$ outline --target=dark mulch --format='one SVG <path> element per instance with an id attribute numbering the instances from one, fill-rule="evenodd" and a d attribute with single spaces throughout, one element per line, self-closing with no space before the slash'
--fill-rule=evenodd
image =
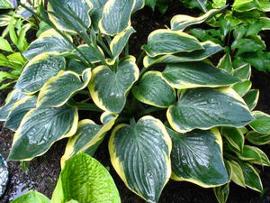
<path id="1" fill-rule="evenodd" d="M 27 171 L 24 171 L 18 162 L 9 162 L 10 179 L 7 190 L 0 201 L 0 203 L 6 203 L 21 194 L 31 189 L 37 190 L 50 197 L 55 186 L 60 170 L 59 162 L 60 158 L 63 153 L 66 141 L 64 140 L 55 144 L 44 156 L 37 158 L 30 162 Z M 172 16 L 178 13 L 191 13 L 178 5 L 171 6 L 166 17 L 147 9 L 145 9 L 134 17 L 133 24 L 137 32 L 132 38 L 130 45 L 132 54 L 136 56 L 140 53 L 140 46 L 146 42 L 148 34 L 155 29 L 160 28 L 165 28 L 165 25 L 169 25 L 169 21 Z M 182 202 L 189 203 L 216 202 L 215 198 L 211 189 L 203 189 L 190 183 L 170 181 L 165 188 L 160 199 L 160 203 L 177 203 Z M 270 203 L 270 170 L 266 168 L 261 170 L 262 179 L 265 187 L 265 193 L 261 195 L 250 190 L 246 190 L 232 184 L 229 202 L 234 203 L 262 203 Z M 114 179 L 121 194 L 122 203 L 141 203 L 143 201 L 127 189 L 115 172 L 110 164 L 106 140 L 101 146 L 96 154 L 96 158 L 109 168 Z M 261 90 L 261 95 L 258 109 L 270 113 L 270 104 L 269 106 L 270 96 L 269 92 L 270 84 L 270 74 L 253 71 L 252 81 L 254 82 L 254 87 Z M 0 153 L 6 158 L 8 155 L 12 142 L 13 133 L 3 128 L 2 123 L 0 126 Z M 0 104 L 3 104 L 3 99 L 7 94 L 2 92 L 0 95 Z M 270 155 L 270 146 L 263 147 L 265 152 Z"/>

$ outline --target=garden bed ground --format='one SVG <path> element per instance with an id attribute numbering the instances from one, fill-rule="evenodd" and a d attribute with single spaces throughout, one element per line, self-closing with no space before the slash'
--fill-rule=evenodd
<path id="1" fill-rule="evenodd" d="M 60 170 L 59 161 L 64 150 L 66 140 L 57 143 L 43 156 L 35 159 L 31 161 L 27 171 L 23 171 L 18 162 L 9 162 L 10 180 L 6 191 L 0 202 L 1 203 L 6 203 L 17 196 L 31 189 L 37 190 L 50 197 L 54 188 Z M 136 16 L 135 16 L 133 24 L 138 33 L 133 36 L 131 43 L 132 54 L 137 55 L 140 51 L 140 45 L 145 42 L 149 33 L 155 29 L 159 28 L 163 28 L 165 24 L 169 25 L 169 19 L 174 15 L 178 13 L 188 13 L 179 6 L 171 6 L 168 12 L 170 15 L 165 17 L 157 13 L 152 13 L 150 10 L 146 9 Z M 214 195 L 211 189 L 206 190 L 189 183 L 170 181 L 165 188 L 160 199 L 160 203 L 174 203 L 183 202 L 187 203 L 192 202 L 192 203 L 207 202 L 207 203 L 216 202 Z M 246 190 L 234 185 L 231 188 L 231 193 L 229 198 L 229 202 L 241 203 L 245 203 L 249 202 L 254 203 L 261 202 L 266 203 L 270 202 L 270 168 L 261 168 L 261 175 L 265 189 L 265 193 L 261 195 L 250 190 Z M 112 175 L 115 180 L 121 195 L 122 203 L 139 203 L 143 201 L 127 189 L 123 183 L 119 178 L 113 169 L 110 163 L 107 147 L 107 141 L 105 141 L 96 154 L 98 159 L 109 168 Z M 260 102 L 257 109 L 265 112 L 270 113 L 270 96 L 269 92 L 270 84 L 270 74 L 253 71 L 252 80 L 254 83 L 254 87 L 260 89 L 261 93 Z M 0 126 L 0 153 L 6 158 L 8 155 L 12 142 L 13 133 L 3 128 L 2 123 Z M 0 104 L 3 104 L 6 93 L 3 91 L 0 95 Z M 270 156 L 270 144 L 262 149 Z"/>

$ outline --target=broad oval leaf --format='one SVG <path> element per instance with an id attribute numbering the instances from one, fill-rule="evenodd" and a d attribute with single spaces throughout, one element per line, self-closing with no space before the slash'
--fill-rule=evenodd
<path id="1" fill-rule="evenodd" d="M 88 86 L 91 76 L 91 69 L 87 69 L 83 72 L 82 76 L 82 80 L 79 76 L 79 75 L 74 72 L 70 71 L 62 71 L 57 75 L 48 80 L 42 88 L 39 93 L 37 106 L 48 107 L 59 107 L 63 105 L 69 100 L 72 95 Z"/>
<path id="2" fill-rule="evenodd" d="M 8 185 L 9 174 L 7 162 L 5 161 L 1 154 L 0 155 L 0 198 L 3 195 L 6 189 L 7 183 Z"/>
<path id="3" fill-rule="evenodd" d="M 136 99 L 146 104 L 162 108 L 164 108 L 168 107 L 176 102 L 176 93 L 175 91 L 162 76 L 161 72 L 155 71 L 147 71 L 142 77 L 138 83 L 132 90 L 132 92 Z"/>
<path id="4" fill-rule="evenodd" d="M 167 112 L 167 117 L 170 124 L 177 132 L 183 133 L 188 132 L 194 129 L 204 129 L 202 130 L 210 129 L 217 126 L 238 127 L 242 127 L 249 123 L 254 119 L 251 113 L 246 105 L 242 99 L 235 91 L 230 88 L 215 89 L 205 88 L 200 88 L 183 91 L 176 105 L 170 107 Z"/>
<path id="5" fill-rule="evenodd" d="M 26 95 L 20 91 L 19 91 L 15 89 L 16 90 L 14 90 L 8 94 L 8 95 L 5 101 L 5 105 L 0 108 L 0 121 L 6 121 L 6 118 L 7 120 L 9 114 L 14 106 L 14 104 L 20 100 L 21 99 L 25 97 Z"/>
<path id="6" fill-rule="evenodd" d="M 121 32 L 127 28 L 131 24 L 130 21 L 131 16 L 135 3 L 136 0 L 108 0 L 105 5 L 103 9 L 103 12 L 102 17 L 99 23 L 99 26 L 101 33 L 113 36 Z"/>
<path id="7" fill-rule="evenodd" d="M 250 123 L 250 127 L 256 132 L 262 134 L 270 134 L 270 115 L 267 114 L 259 111 L 254 111 L 253 114 L 255 118 L 255 120 Z"/>
<path id="8" fill-rule="evenodd" d="M 66 161 L 65 165 L 63 169 L 60 174 L 57 184 L 52 196 L 52 203 L 63 203 L 68 202 L 72 200 L 76 202 L 83 203 L 91 203 L 89 202 L 98 203 L 119 203 L 121 202 L 118 191 L 114 182 L 110 174 L 106 168 L 100 163 L 96 160 L 88 155 L 81 153 L 77 155 Z"/>
<path id="9" fill-rule="evenodd" d="M 135 58 L 130 56 L 130 57 L 126 58 L 120 62 L 118 66 L 116 71 L 111 70 L 108 66 L 100 66 L 94 69 L 92 73 L 92 78 L 89 87 L 90 93 L 95 104 L 100 108 L 106 111 L 118 113 L 121 112 L 125 105 L 126 101 L 126 95 L 129 90 L 132 86 L 139 78 L 139 70 L 135 62 Z"/>
<path id="10" fill-rule="evenodd" d="M 65 58 L 60 56 L 50 56 L 46 54 L 44 54 L 36 57 L 31 60 L 25 67 L 15 86 L 17 89 L 23 92 L 28 94 L 32 94 L 40 90 L 45 83 L 52 77 L 56 75 L 59 71 L 64 69 L 66 64 L 65 63 Z"/>
<path id="11" fill-rule="evenodd" d="M 201 43 L 203 50 L 200 50 L 194 51 L 190 53 L 179 53 L 175 55 L 167 54 L 163 56 L 152 57 L 146 56 L 144 58 L 143 63 L 145 67 L 149 67 L 153 65 L 162 63 L 165 64 L 173 63 L 190 62 L 202 61 L 211 56 L 223 50 L 223 48 L 218 44 L 216 44 L 210 41 L 206 41 Z"/>
<path id="12" fill-rule="evenodd" d="M 61 30 L 74 33 L 75 32 L 80 33 L 80 31 L 85 30 L 85 31 L 90 27 L 91 23 L 91 21 L 89 13 L 93 6 L 90 0 L 49 0 L 48 8 L 50 20 Z"/>
<path id="13" fill-rule="evenodd" d="M 136 123 L 131 123 L 131 125 L 123 124 L 116 127 L 113 131 L 109 143 L 109 150 L 112 164 L 118 174 L 129 189 L 143 198 L 148 202 L 157 202 L 161 193 L 163 188 L 169 179 L 171 172 L 170 154 L 171 150 L 171 140 L 162 122 L 150 116 L 145 116 Z"/>
<path id="14" fill-rule="evenodd" d="M 47 197 L 40 193 L 36 191 L 30 191 L 24 194 L 12 201 L 10 202 L 13 203 L 50 203 L 50 201 Z"/>
<path id="15" fill-rule="evenodd" d="M 105 57 L 103 52 L 101 48 L 97 46 L 97 48 L 91 45 L 91 46 L 84 44 L 78 47 L 79 52 L 76 50 L 75 50 L 72 52 L 81 58 L 87 59 L 88 62 L 93 63 L 97 63 L 102 61 L 105 60 Z"/>
<path id="16" fill-rule="evenodd" d="M 36 104 L 37 100 L 36 96 L 27 96 L 25 97 L 14 104 L 13 108 L 12 108 L 10 113 L 7 118 L 4 126 L 14 131 L 16 131 L 20 124 L 23 118 L 27 112 L 36 107 Z"/>
<path id="17" fill-rule="evenodd" d="M 76 108 L 68 106 L 64 106 L 60 108 L 37 108 L 32 110 L 27 113 L 23 119 L 19 128 L 15 133 L 12 147 L 11 151 L 9 155 L 9 160 L 30 160 L 47 152 L 53 143 L 63 138 L 72 136 L 76 132 L 78 120 L 78 113 Z"/>
<path id="18" fill-rule="evenodd" d="M 117 116 L 115 116 L 105 123 L 106 124 L 100 125 L 96 124 L 94 121 L 87 119 L 83 120 L 79 122 L 77 131 L 74 136 L 71 137 L 68 142 L 66 148 L 65 153 L 62 158 L 61 160 L 62 162 L 80 152 L 86 152 L 90 155 L 93 156 L 99 145 L 100 145 L 104 138 L 106 133 L 112 128 L 115 123 Z"/>
<path id="19" fill-rule="evenodd" d="M 194 17 L 186 15 L 178 15 L 174 16 L 171 20 L 171 29 L 174 30 L 181 30 L 181 31 L 185 29 L 190 26 L 198 24 L 200 24 L 206 21 L 221 11 L 220 9 L 214 9 L 210 10 L 201 16 L 199 17 Z"/>
<path id="20" fill-rule="evenodd" d="M 48 53 L 46 54 L 53 53 L 65 53 L 70 51 L 74 48 L 73 47 L 69 42 L 68 40 L 62 37 L 62 36 L 52 29 L 49 29 L 40 35 L 40 37 L 31 43 L 28 49 L 23 53 L 24 57 L 25 57 L 29 60 L 41 54 Z M 72 40 L 70 37 L 70 41 L 72 44 Z M 69 39 L 68 35 L 67 38 Z"/>
<path id="21" fill-rule="evenodd" d="M 185 134 L 181 134 L 167 128 L 168 132 L 172 139 L 173 144 L 171 156 L 172 164 L 172 179 L 179 181 L 186 181 L 194 183 L 202 187 L 207 188 L 215 187 L 220 186 L 228 182 L 229 178 L 223 161 L 222 148 L 222 139 L 220 134 L 217 129 L 213 129 L 210 131 L 204 131 L 198 130 Z"/>
<path id="22" fill-rule="evenodd" d="M 163 29 L 160 29 L 153 32 L 149 35 L 147 44 L 143 47 L 146 52 L 148 56 L 153 57 L 166 54 L 173 54 L 185 52 L 190 52 L 198 50 L 202 50 L 203 48 L 200 42 L 194 37 L 190 35 L 180 31 L 175 31 Z"/>
<path id="23" fill-rule="evenodd" d="M 208 63 L 200 62 L 195 62 L 193 63 L 187 63 L 169 64 L 163 72 L 163 76 L 169 83 L 173 87 L 177 89 L 184 89 L 202 87 L 220 87 L 229 86 L 240 81 L 226 72 L 214 67 Z"/>

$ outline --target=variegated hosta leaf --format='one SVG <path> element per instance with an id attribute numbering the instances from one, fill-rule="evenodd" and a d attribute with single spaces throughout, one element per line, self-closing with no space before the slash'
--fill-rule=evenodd
<path id="1" fill-rule="evenodd" d="M 78 113 L 76 108 L 68 106 L 64 106 L 60 108 L 37 108 L 30 111 L 25 115 L 18 130 L 15 132 L 12 148 L 8 158 L 11 160 L 30 160 L 47 152 L 53 143 L 63 138 L 72 136 L 76 132 L 78 120 Z"/>
<path id="2" fill-rule="evenodd" d="M 233 74 L 236 78 L 237 77 L 243 81 L 248 80 L 250 80 L 251 74 L 251 66 L 248 64 L 241 66 L 238 68 L 234 69 Z"/>
<path id="3" fill-rule="evenodd" d="M 263 166 L 270 166 L 270 162 L 268 157 L 262 150 L 257 147 L 246 145 L 245 145 L 242 152 L 237 154 L 240 159 L 245 161 L 249 161 L 251 163 L 257 164 Z"/>
<path id="4" fill-rule="evenodd" d="M 38 55 L 45 53 L 65 53 L 71 51 L 74 47 L 65 39 L 62 36 L 52 29 L 49 29 L 40 35 L 39 38 L 32 42 L 27 50 L 23 53 L 24 57 L 25 57 L 29 60 L 33 58 Z M 72 42 L 72 40 L 70 37 L 70 41 Z"/>
<path id="5" fill-rule="evenodd" d="M 135 62 L 135 57 L 130 56 L 119 62 L 118 66 L 116 71 L 111 70 L 108 66 L 100 66 L 94 69 L 92 74 L 92 78 L 89 87 L 90 93 L 95 104 L 100 108 L 106 111 L 118 113 L 121 112 L 125 105 L 126 101 L 126 95 L 129 90 L 132 86 L 139 78 L 139 70 Z"/>
<path id="6" fill-rule="evenodd" d="M 131 125 L 123 124 L 116 127 L 113 131 L 109 143 L 109 148 L 112 164 L 118 174 L 125 183 L 128 188 L 143 198 L 148 202 L 158 202 L 161 193 L 163 188 L 169 179 L 171 172 L 170 151 L 171 153 L 171 140 L 167 132 L 165 127 L 161 121 L 150 116 L 145 116 L 136 123 L 131 123 Z"/>
<path id="7" fill-rule="evenodd" d="M 230 184 L 228 182 L 227 184 L 217 187 L 214 188 L 214 193 L 218 201 L 218 203 L 226 203 L 228 199 L 230 190 L 230 186 L 229 188 Z"/>
<path id="8" fill-rule="evenodd" d="M 207 188 L 216 187 L 224 184 L 228 182 L 229 178 L 223 161 L 222 148 L 222 139 L 220 134 L 217 129 L 213 129 L 210 131 L 204 131 L 198 130 L 185 134 L 181 134 L 167 128 L 168 132 L 172 139 L 173 144 L 171 156 L 172 164 L 172 179 L 179 181 L 186 181 L 194 183 L 202 187 Z"/>
<path id="9" fill-rule="evenodd" d="M 231 160 L 229 161 L 227 161 L 226 164 L 228 166 L 230 173 L 231 180 L 236 184 L 242 187 L 245 187 L 245 180 L 242 168 L 241 167 L 238 162 Z"/>
<path id="10" fill-rule="evenodd" d="M 68 142 L 66 148 L 65 153 L 62 158 L 62 162 L 68 159 L 74 155 L 80 152 L 88 152 L 86 153 L 92 156 L 95 152 L 103 140 L 106 133 L 112 128 L 115 123 L 117 116 L 115 116 L 105 123 L 106 124 L 100 125 L 96 124 L 94 121 L 87 119 L 83 120 L 79 122 L 77 131 L 74 136 L 71 137 Z"/>
<path id="11" fill-rule="evenodd" d="M 203 15 L 199 17 L 194 17 L 186 15 L 178 15 L 174 16 L 171 20 L 171 29 L 174 30 L 180 30 L 182 31 L 188 27 L 193 25 L 200 24 L 206 21 L 211 18 L 222 10 L 218 9 L 213 9 L 211 10 L 210 10 L 206 13 Z"/>
<path id="12" fill-rule="evenodd" d="M 170 124 L 177 132 L 183 133 L 188 132 L 194 129 L 204 129 L 202 130 L 210 129 L 217 126 L 242 127 L 249 123 L 254 119 L 251 113 L 246 105 L 242 99 L 235 91 L 230 88 L 213 89 L 207 88 L 199 88 L 183 91 L 176 105 L 170 107 L 167 112 L 167 117 Z"/>
<path id="13" fill-rule="evenodd" d="M 27 112 L 36 107 L 36 103 L 37 99 L 36 96 L 27 96 L 25 97 L 14 104 L 13 108 L 11 110 L 10 114 L 9 114 L 5 123 L 5 127 L 10 129 L 14 131 L 16 131 L 20 124 L 23 118 Z"/>
<path id="14" fill-rule="evenodd" d="M 223 50 L 223 48 L 218 44 L 216 44 L 210 41 L 206 41 L 206 42 L 201 43 L 203 50 L 199 50 L 189 53 L 179 53 L 175 55 L 167 54 L 163 56 L 152 57 L 146 56 L 145 57 L 143 62 L 145 67 L 147 67 L 152 66 L 152 65 L 161 63 L 165 64 L 172 63 L 191 62 L 201 61 Z"/>
<path id="15" fill-rule="evenodd" d="M 224 127 L 222 128 L 221 129 L 221 133 L 222 135 L 228 142 L 233 148 L 240 152 L 243 150 L 244 144 L 245 139 L 243 134 L 241 130 L 236 128 Z"/>
<path id="16" fill-rule="evenodd" d="M 247 163 L 241 162 L 239 162 L 240 165 L 242 169 L 245 180 L 245 185 L 249 188 L 253 190 L 257 191 L 261 193 L 263 190 L 263 186 L 259 175 L 255 168 L 251 165 Z"/>
<path id="17" fill-rule="evenodd" d="M 256 132 L 252 131 L 251 131 L 246 135 L 246 139 L 251 143 L 255 145 L 262 145 L 269 144 L 270 142 L 270 134 L 260 134 Z"/>
<path id="18" fill-rule="evenodd" d="M 14 104 L 27 95 L 25 95 L 25 94 L 15 89 L 16 90 L 14 90 L 8 94 L 7 99 L 6 97 L 5 105 L 0 108 L 0 121 L 6 121 L 7 118 L 9 114 L 14 106 Z"/>
<path id="19" fill-rule="evenodd" d="M 47 81 L 40 91 L 38 98 L 37 106 L 48 107 L 59 107 L 65 104 L 70 98 L 73 95 L 77 92 L 87 87 L 91 77 L 91 69 L 87 69 L 83 72 L 82 76 L 82 80 L 79 75 L 74 72 L 70 71 L 63 71 L 59 72 L 59 74 L 54 77 L 53 77 Z"/>
<path id="20" fill-rule="evenodd" d="M 137 0 L 108 0 L 103 9 L 103 12 L 101 20 L 99 24 L 100 31 L 104 34 L 110 35 L 113 36 L 121 32 L 127 28 L 130 24 L 130 18 L 136 2 L 135 1 Z"/>
<path id="21" fill-rule="evenodd" d="M 253 111 L 254 118 L 255 116 L 255 120 L 250 123 L 250 127 L 256 132 L 260 133 L 261 134 L 270 134 L 270 115 L 267 114 L 259 111 L 255 111 L 254 113 Z"/>
<path id="22" fill-rule="evenodd" d="M 243 98 L 245 102 L 248 106 L 250 110 L 253 110 L 257 105 L 259 97 L 260 92 L 258 91 L 260 90 L 254 89 L 253 89 L 249 91 Z"/>
<path id="23" fill-rule="evenodd" d="M 0 198 L 3 195 L 6 189 L 7 183 L 8 185 L 9 174 L 7 162 L 5 161 L 1 154 L 0 155 Z"/>
<path id="24" fill-rule="evenodd" d="M 101 48 L 100 47 L 96 48 L 94 46 L 90 46 L 85 44 L 83 45 L 81 45 L 77 48 L 79 49 L 81 53 L 80 53 L 75 50 L 72 52 L 82 58 L 86 57 L 87 61 L 93 63 L 97 63 L 103 61 L 101 60 L 105 60 L 105 57 L 103 52 Z M 83 53 L 83 57 L 82 55 Z"/>
<path id="25" fill-rule="evenodd" d="M 22 195 L 15 199 L 16 200 L 11 201 L 11 203 L 50 203 L 50 201 L 47 197 L 40 193 L 36 191 L 30 191 Z"/>
<path id="26" fill-rule="evenodd" d="M 60 29 L 64 31 L 75 33 L 79 33 L 83 30 L 85 31 L 90 27 L 91 23 L 91 21 L 89 13 L 93 6 L 90 0 L 49 0 L 48 8 L 50 20 Z"/>
<path id="27" fill-rule="evenodd" d="M 101 203 L 121 203 L 119 193 L 113 179 L 108 171 L 103 165 L 93 158 L 85 154 L 81 153 L 76 155 L 67 161 L 66 162 L 64 167 L 60 174 L 57 184 L 52 196 L 52 203 L 64 203 L 69 202 L 88 203 L 92 202 Z"/>
<path id="28" fill-rule="evenodd" d="M 115 36 L 113 39 L 110 44 L 110 49 L 112 53 L 113 59 L 114 60 L 119 57 L 119 56 L 127 44 L 130 37 L 136 31 L 132 28 L 134 27 L 129 27 L 123 31 Z"/>
<path id="29" fill-rule="evenodd" d="M 208 63 L 200 62 L 195 62 L 193 63 L 183 63 L 173 64 L 167 65 L 166 69 L 163 72 L 163 76 L 169 83 L 173 87 L 177 89 L 184 89 L 202 87 L 220 87 L 229 86 L 239 81 L 238 79 L 232 76 L 226 72 L 214 67 Z"/>
<path id="30" fill-rule="evenodd" d="M 40 90 L 45 83 L 52 77 L 56 75 L 59 71 L 64 69 L 66 64 L 65 63 L 65 58 L 60 56 L 50 56 L 46 54 L 44 54 L 36 57 L 31 60 L 25 67 L 22 73 L 17 82 L 15 87 L 19 90 L 23 92 L 28 94 L 32 94 Z"/>
<path id="31" fill-rule="evenodd" d="M 155 71 L 147 71 L 140 80 L 138 84 L 132 89 L 133 94 L 135 98 L 144 103 L 150 105 L 162 108 L 164 108 L 168 107 L 176 102 L 176 93 L 175 91 L 162 76 L 161 72 Z"/>
<path id="32" fill-rule="evenodd" d="M 247 94 L 249 90 L 250 90 L 252 86 L 252 82 L 249 80 L 244 80 L 246 81 L 242 81 L 237 83 L 232 86 L 233 89 L 242 97 Z"/>
<path id="33" fill-rule="evenodd" d="M 190 52 L 203 49 L 203 47 L 199 41 L 194 37 L 190 35 L 180 31 L 174 31 L 166 29 L 160 29 L 153 32 L 149 35 L 147 44 L 144 46 L 144 50 L 145 50 L 148 56 L 153 57 L 166 54 L 173 54 L 185 52 Z"/>

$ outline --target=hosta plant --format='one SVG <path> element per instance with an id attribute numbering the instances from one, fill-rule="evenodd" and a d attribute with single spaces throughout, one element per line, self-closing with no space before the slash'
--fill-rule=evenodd
<path id="1" fill-rule="evenodd" d="M 49 0 L 46 11 L 40 15 L 33 12 L 31 8 L 21 5 L 51 28 L 40 32 L 38 37 L 23 54 L 28 61 L 18 81 L 0 111 L 1 119 L 15 134 L 9 160 L 28 161 L 47 152 L 52 145 L 59 140 L 68 138 L 66 149 L 61 161 L 63 169 L 67 166 L 71 158 L 77 154 L 83 152 L 93 156 L 107 135 L 109 139 L 108 145 L 111 162 L 115 170 L 128 188 L 148 202 L 157 202 L 164 187 L 170 178 L 176 181 L 187 181 L 205 188 L 213 188 L 219 201 L 226 202 L 230 182 L 262 192 L 263 188 L 256 165 L 269 166 L 269 161 L 265 153 L 255 146 L 270 143 L 269 116 L 263 112 L 253 111 L 256 106 L 259 94 L 258 90 L 251 89 L 251 69 L 249 64 L 244 64 L 228 72 L 210 61 L 224 48 L 211 40 L 202 41 L 190 34 L 190 27 L 202 23 L 221 13 L 222 9 L 210 10 L 201 17 L 177 15 L 172 20 L 170 28 L 155 30 L 149 35 L 147 43 L 143 47 L 144 58 L 142 62 L 129 54 L 129 38 L 135 31 L 131 24 L 131 15 L 142 8 L 145 2 L 140 0 L 110 0 L 106 1 L 84 0 Z M 71 185 L 64 189 L 62 184 L 85 176 L 78 174 L 69 175 L 68 169 L 57 186 L 58 202 L 89 202 L 87 198 L 80 197 L 80 192 L 73 193 Z M 82 164 L 87 168 L 87 161 Z"/>

